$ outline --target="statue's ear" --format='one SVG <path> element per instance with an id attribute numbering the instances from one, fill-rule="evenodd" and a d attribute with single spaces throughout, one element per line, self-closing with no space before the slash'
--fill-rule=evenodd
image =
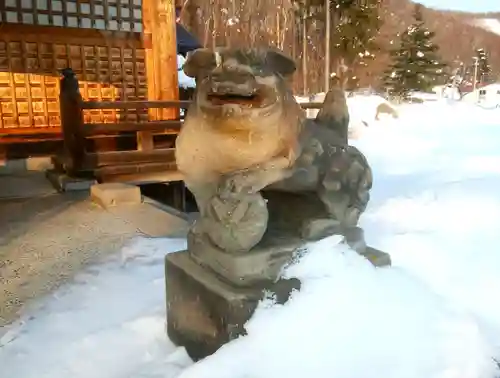
<path id="1" fill-rule="evenodd" d="M 201 48 L 187 54 L 186 60 L 183 66 L 183 70 L 186 75 L 190 77 L 194 78 L 198 77 L 201 73 L 214 69 L 217 65 L 215 53 L 207 48 Z"/>
<path id="2" fill-rule="evenodd" d="M 267 66 L 269 67 L 275 72 L 285 77 L 292 75 L 296 70 L 296 65 L 293 59 L 286 55 L 281 51 L 272 49 L 266 52 L 265 57 L 265 61 Z"/>

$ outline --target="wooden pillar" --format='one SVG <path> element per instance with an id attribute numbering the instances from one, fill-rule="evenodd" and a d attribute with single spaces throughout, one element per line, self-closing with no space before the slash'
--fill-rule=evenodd
<path id="1" fill-rule="evenodd" d="M 62 77 L 60 81 L 60 92 L 59 96 L 60 108 L 61 125 L 64 143 L 64 165 L 69 175 L 77 175 L 83 166 L 85 155 L 85 140 L 83 134 L 83 127 L 84 121 L 83 112 L 81 105 L 83 100 L 79 90 L 79 84 L 75 74 L 71 68 L 62 69 Z"/>
<path id="2" fill-rule="evenodd" d="M 177 72 L 177 49 L 175 15 L 175 0 L 142 0 L 143 16 L 143 38 L 145 50 L 148 92 L 148 100 L 167 100 L 174 101 L 179 99 L 178 81 Z M 168 119 L 177 119 L 180 111 L 176 108 L 168 108 L 170 109 L 150 110 L 149 116 L 151 120 Z M 152 148 L 152 139 L 151 134 L 139 133 L 138 140 L 139 148 L 144 149 L 148 149 Z"/>

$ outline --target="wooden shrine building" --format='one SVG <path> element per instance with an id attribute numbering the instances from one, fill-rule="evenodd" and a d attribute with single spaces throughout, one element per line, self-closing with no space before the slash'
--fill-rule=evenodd
<path id="1" fill-rule="evenodd" d="M 59 99 L 61 70 L 70 67 L 76 74 L 84 101 L 178 100 L 179 96 L 176 59 L 176 35 L 180 36 L 180 52 L 198 47 L 189 34 L 175 20 L 175 0 L 5 0 L 0 2 L 0 138 L 9 136 L 56 135 L 61 134 L 61 123 Z M 138 121 L 148 119 L 148 112 L 107 109 L 85 112 L 85 122 L 108 123 L 119 121 Z M 178 119 L 178 109 L 171 108 L 162 110 L 162 116 L 167 119 Z M 149 120 L 155 117 L 155 113 L 150 111 Z"/>
<path id="2" fill-rule="evenodd" d="M 200 46 L 194 37 L 176 22 L 178 9 L 174 0 L 5 0 L 0 2 L 0 155 L 0 159 L 9 157 L 13 146 L 41 145 L 36 142 L 52 140 L 62 142 L 62 148 L 45 151 L 50 155 L 55 155 L 56 170 L 72 177 L 92 176 L 101 182 L 108 181 L 161 182 L 180 180 L 175 168 L 174 141 L 182 122 L 179 109 L 187 107 L 187 101 L 179 101 L 177 53 L 184 54 Z M 25 153 L 27 148 L 23 147 L 17 150 Z"/>

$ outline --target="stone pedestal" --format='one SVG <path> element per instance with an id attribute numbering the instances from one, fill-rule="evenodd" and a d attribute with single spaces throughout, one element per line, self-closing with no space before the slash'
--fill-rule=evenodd
<path id="1" fill-rule="evenodd" d="M 222 277 L 232 285 L 239 287 L 251 287 L 260 286 L 262 282 L 275 281 L 278 277 L 282 268 L 291 260 L 295 252 L 303 246 L 304 242 L 299 239 L 290 237 L 286 240 L 269 237 L 267 234 L 262 241 L 250 252 L 242 254 L 229 254 L 217 248 L 210 242 L 206 236 L 201 236 L 190 233 L 188 236 L 188 249 L 193 260 L 199 264 L 206 267 Z"/>
<path id="2" fill-rule="evenodd" d="M 270 282 L 262 282 L 252 287 L 238 287 L 225 280 L 210 269 L 202 266 L 191 258 L 187 250 L 166 255 L 165 264 L 167 307 L 167 330 L 169 338 L 177 345 L 185 347 L 191 358 L 198 360 L 212 354 L 223 345 L 233 339 L 245 333 L 244 325 L 251 317 L 263 295 L 265 289 L 275 292 L 278 302 L 286 302 L 292 289 L 300 289 L 300 281 L 295 279 L 289 280 L 281 280 L 276 283 Z"/>
<path id="3" fill-rule="evenodd" d="M 261 248 L 256 252 L 240 256 L 228 255 L 216 250 L 205 249 L 208 254 L 203 256 L 201 249 L 197 251 L 198 255 L 185 251 L 168 254 L 165 261 L 168 336 L 177 345 L 185 347 L 192 359 L 198 360 L 212 354 L 223 345 L 233 339 L 245 334 L 244 325 L 252 316 L 265 291 L 273 293 L 278 303 L 285 303 L 293 290 L 300 290 L 301 283 L 298 279 L 276 280 L 282 268 L 293 258 L 294 252 L 300 250 L 300 246 L 291 243 L 280 252 L 276 246 Z M 378 267 L 390 265 L 390 255 L 368 246 L 362 255 Z M 194 249 L 201 248 L 201 244 Z"/>

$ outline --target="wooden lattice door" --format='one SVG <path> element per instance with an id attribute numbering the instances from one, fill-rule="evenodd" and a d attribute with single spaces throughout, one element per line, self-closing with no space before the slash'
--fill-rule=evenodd
<path id="1" fill-rule="evenodd" d="M 0 9 L 0 67 L 0 134 L 19 133 L 42 133 L 60 129 L 59 103 L 59 81 L 61 68 L 72 67 L 80 81 L 82 96 L 87 100 L 138 100 L 147 98 L 146 61 L 141 39 L 142 23 L 141 0 L 52 0 L 6 0 Z M 103 112 L 97 111 L 86 114 L 87 122 L 114 122 L 117 118 L 131 120 L 146 118 L 147 114 L 120 114 L 114 111 Z"/>

